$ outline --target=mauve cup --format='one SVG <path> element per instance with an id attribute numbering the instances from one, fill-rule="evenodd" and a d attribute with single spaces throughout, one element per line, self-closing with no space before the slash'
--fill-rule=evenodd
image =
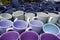
<path id="1" fill-rule="evenodd" d="M 38 34 L 36 32 L 32 31 L 25 31 L 27 32 L 23 32 L 20 37 L 21 40 L 38 40 Z"/>
<path id="2" fill-rule="evenodd" d="M 47 33 L 44 33 L 40 35 L 39 40 L 60 40 L 56 35 L 51 34 Z"/>
<path id="3" fill-rule="evenodd" d="M 59 33 L 59 27 L 54 24 L 50 23 L 48 23 L 43 26 L 43 31 L 46 33 L 50 33 L 56 35 L 60 34 Z"/>
<path id="4" fill-rule="evenodd" d="M 0 34 L 4 33 L 5 32 L 7 31 L 5 30 L 13 25 L 12 21 L 8 20 L 1 20 L 0 23 Z"/>
<path id="5" fill-rule="evenodd" d="M 60 32 L 57 36 L 60 40 Z"/>
<path id="6" fill-rule="evenodd" d="M 29 28 L 30 26 L 33 32 L 34 31 L 38 33 L 39 35 L 43 26 L 43 22 L 42 22 L 39 20 L 30 20 L 29 24 Z"/>
<path id="7" fill-rule="evenodd" d="M 0 40 L 18 40 L 19 38 L 19 33 L 15 31 L 9 31 L 11 32 L 7 32 L 3 34 L 2 33 Z"/>
<path id="8" fill-rule="evenodd" d="M 13 25 L 14 30 L 19 31 L 17 32 L 22 33 L 24 31 L 26 31 L 24 30 L 28 27 L 28 23 L 23 20 L 18 20 L 14 22 Z"/>

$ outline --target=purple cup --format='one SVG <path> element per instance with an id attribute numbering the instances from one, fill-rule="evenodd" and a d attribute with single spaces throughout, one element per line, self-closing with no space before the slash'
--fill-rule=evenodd
<path id="1" fill-rule="evenodd" d="M 38 40 L 38 34 L 36 32 L 32 31 L 25 31 L 27 32 L 23 32 L 20 37 L 21 40 Z"/>
<path id="2" fill-rule="evenodd" d="M 20 33 L 24 32 L 25 30 L 25 28 L 26 30 L 28 26 L 27 22 L 26 22 L 23 20 L 18 20 L 13 23 L 13 28 L 14 30 L 19 32 Z"/>
<path id="3" fill-rule="evenodd" d="M 60 32 L 57 36 L 60 40 Z"/>
<path id="4" fill-rule="evenodd" d="M 15 31 L 9 31 L 11 32 L 7 32 L 1 35 L 0 40 L 18 40 L 19 38 L 19 33 Z"/>
<path id="5" fill-rule="evenodd" d="M 39 40 L 60 40 L 56 35 L 51 34 L 47 33 L 43 33 L 42 35 L 41 33 Z"/>
<path id="6" fill-rule="evenodd" d="M 0 23 L 0 34 L 4 33 L 5 31 L 6 33 L 6 29 L 12 26 L 13 22 L 12 24 L 12 21 L 8 20 L 1 20 Z"/>
<path id="7" fill-rule="evenodd" d="M 34 31 L 38 33 L 39 35 L 43 26 L 43 22 L 42 22 L 39 20 L 30 20 L 29 24 L 29 28 L 30 26 L 33 32 Z"/>

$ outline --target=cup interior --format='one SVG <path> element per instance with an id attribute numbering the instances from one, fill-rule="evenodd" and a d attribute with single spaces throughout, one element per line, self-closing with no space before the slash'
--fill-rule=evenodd
<path id="1" fill-rule="evenodd" d="M 42 40 L 58 40 L 60 39 L 56 36 L 52 34 L 46 33 L 45 33 L 41 35 L 40 38 Z"/>
<path id="2" fill-rule="evenodd" d="M 49 15 L 43 12 L 38 12 L 37 14 L 38 18 L 39 16 L 42 17 L 48 17 Z"/>
<path id="3" fill-rule="evenodd" d="M 27 28 L 28 24 L 24 21 L 22 20 L 18 20 L 13 23 L 14 28 L 20 29 L 24 29 Z"/>
<path id="4" fill-rule="evenodd" d="M 25 16 L 30 17 L 34 17 L 35 15 L 32 13 L 25 13 Z M 31 15 L 32 15 L 33 16 L 31 16 Z"/>
<path id="5" fill-rule="evenodd" d="M 17 17 L 23 15 L 25 13 L 22 11 L 16 11 L 15 13 L 14 11 L 12 15 L 15 17 Z"/>
<path id="6" fill-rule="evenodd" d="M 3 40 L 18 40 L 19 36 L 19 33 L 15 31 L 9 31 L 11 32 L 7 32 L 2 34 L 0 39 Z"/>
<path id="7" fill-rule="evenodd" d="M 28 32 L 24 32 L 22 33 L 20 38 L 22 39 L 20 40 L 38 40 L 38 34 L 34 32 L 30 31 L 26 31 Z"/>
<path id="8" fill-rule="evenodd" d="M 12 21 L 8 20 L 1 20 L 0 23 L 1 28 L 7 28 L 12 26 Z"/>
<path id="9" fill-rule="evenodd" d="M 7 13 L 5 13 L 1 14 L 2 17 L 6 19 L 8 19 L 12 18 L 12 15 Z"/>
<path id="10" fill-rule="evenodd" d="M 52 24 L 45 24 L 43 28 L 43 31 L 46 33 L 58 34 L 59 33 L 59 29 L 56 25 Z"/>
<path id="11" fill-rule="evenodd" d="M 43 26 L 43 22 L 42 22 L 38 20 L 30 20 L 30 21 L 29 25 L 35 27 L 42 27 Z"/>

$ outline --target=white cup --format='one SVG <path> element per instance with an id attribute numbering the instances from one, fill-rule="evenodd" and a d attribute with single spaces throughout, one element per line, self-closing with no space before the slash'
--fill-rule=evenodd
<path id="1" fill-rule="evenodd" d="M 31 20 L 34 16 L 35 18 L 35 14 L 33 13 L 25 13 L 25 21 L 28 21 L 28 19 Z"/>
<path id="2" fill-rule="evenodd" d="M 54 13 L 47 13 L 49 14 L 49 18 L 48 23 L 51 23 L 56 24 L 58 20 L 59 17 L 60 16 Z"/>
<path id="3" fill-rule="evenodd" d="M 17 12 L 13 12 L 12 16 L 15 18 L 17 18 L 17 20 L 24 20 L 24 12 L 22 11 L 15 11 Z"/>
<path id="4" fill-rule="evenodd" d="M 59 25 L 60 23 L 60 12 L 58 12 L 59 17 L 58 22 Z"/>
<path id="5" fill-rule="evenodd" d="M 49 15 L 43 12 L 38 12 L 37 14 L 38 20 L 40 20 L 44 23 L 46 23 L 48 21 Z"/>
<path id="6" fill-rule="evenodd" d="M 4 13 L 0 14 L 0 15 L 2 18 L 0 19 L 11 19 L 12 17 L 12 15 L 8 13 Z"/>

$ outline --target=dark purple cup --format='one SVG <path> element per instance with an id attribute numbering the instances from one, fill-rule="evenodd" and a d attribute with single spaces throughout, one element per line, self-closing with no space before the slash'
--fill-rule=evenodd
<path id="1" fill-rule="evenodd" d="M 60 40 L 56 35 L 51 34 L 47 33 L 43 33 L 42 35 L 41 33 L 39 40 Z"/>
<path id="2" fill-rule="evenodd" d="M 19 37 L 19 33 L 15 31 L 11 31 L 9 32 L 3 33 L 0 38 L 0 40 L 18 40 Z"/>
<path id="3" fill-rule="evenodd" d="M 21 35 L 20 39 L 23 40 L 38 40 L 38 34 L 36 32 L 32 31 L 26 31 L 28 32 L 23 32 Z"/>

